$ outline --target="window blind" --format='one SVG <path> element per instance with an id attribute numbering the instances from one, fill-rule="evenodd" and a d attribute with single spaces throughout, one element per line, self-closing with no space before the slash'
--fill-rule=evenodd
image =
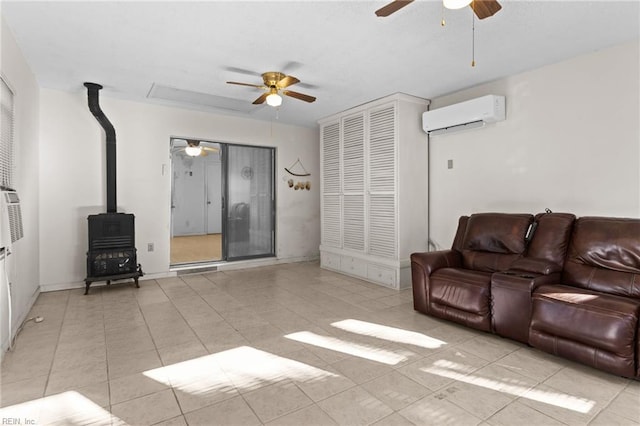
<path id="1" fill-rule="evenodd" d="M 0 187 L 7 189 L 14 189 L 13 183 L 14 177 L 14 154 L 13 150 L 14 136 L 14 95 L 4 79 L 0 77 L 1 84 L 0 99 Z"/>

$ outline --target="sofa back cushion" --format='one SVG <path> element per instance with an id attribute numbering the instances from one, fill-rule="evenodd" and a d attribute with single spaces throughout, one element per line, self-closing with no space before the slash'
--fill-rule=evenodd
<path id="1" fill-rule="evenodd" d="M 452 245 L 452 249 L 461 252 L 463 249 L 464 238 L 469 218 L 469 216 L 461 216 L 459 219 L 458 226 L 454 240 Z"/>
<path id="2" fill-rule="evenodd" d="M 526 247 L 525 235 L 533 220 L 533 216 L 529 214 L 485 213 L 472 214 L 467 221 L 462 246 L 463 268 L 489 272 L 499 271 L 508 269 L 512 262 L 523 255 Z"/>
<path id="3" fill-rule="evenodd" d="M 607 293 L 640 298 L 640 219 L 633 219 L 602 217 L 580 217 L 575 223 L 570 243 L 563 273 L 563 283 L 571 285 Z"/>
<path id="4" fill-rule="evenodd" d="M 541 213 L 536 215 L 534 220 L 537 225 L 527 250 L 527 257 L 549 261 L 555 265 L 561 270 L 565 259 L 575 218 L 575 215 L 568 213 Z"/>

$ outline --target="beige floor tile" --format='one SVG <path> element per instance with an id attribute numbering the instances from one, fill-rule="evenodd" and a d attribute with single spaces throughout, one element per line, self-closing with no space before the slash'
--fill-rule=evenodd
<path id="1" fill-rule="evenodd" d="M 586 424 L 596 416 L 599 410 L 598 406 L 598 401 L 595 401 L 558 390 L 542 384 L 524 394 L 518 400 L 523 404 L 556 420 L 566 424 Z"/>
<path id="2" fill-rule="evenodd" d="M 365 359 L 354 357 L 350 357 L 334 363 L 330 365 L 342 375 L 350 379 L 356 383 L 361 384 L 372 380 L 376 378 L 392 372 L 393 368 L 387 365 Z"/>
<path id="3" fill-rule="evenodd" d="M 442 399 L 436 394 L 425 397 L 418 401 L 399 411 L 400 415 L 417 425 L 476 425 L 481 424 L 482 420 L 454 404 L 446 399 Z"/>
<path id="4" fill-rule="evenodd" d="M 315 374 L 311 374 L 306 377 L 291 378 L 301 390 L 315 402 L 323 400 L 346 390 L 357 386 L 357 384 L 348 378 L 341 375 L 331 366 L 327 365 L 318 369 Z"/>
<path id="5" fill-rule="evenodd" d="M 186 420 L 184 416 L 182 414 L 181 416 L 175 417 L 155 424 L 154 426 L 187 426 Z"/>
<path id="6" fill-rule="evenodd" d="M 488 335 L 484 336 L 484 335 L 458 344 L 455 346 L 488 361 L 494 361 L 503 357 L 523 347 L 524 346 L 516 343 L 516 342 L 496 336 Z"/>
<path id="7" fill-rule="evenodd" d="M 331 426 L 337 424 L 332 418 L 316 405 L 315 404 L 306 407 L 302 409 L 278 418 L 270 422 L 266 423 L 269 426 L 298 426 L 302 425 L 309 426 Z"/>
<path id="8" fill-rule="evenodd" d="M 367 425 L 375 422 L 393 413 L 392 409 L 363 389 L 359 387 L 355 387 L 318 403 L 319 407 L 332 417 L 338 424 L 345 425 Z"/>
<path id="9" fill-rule="evenodd" d="M 206 380 L 201 382 L 193 382 L 190 386 L 193 390 L 182 390 L 179 387 L 174 389 L 175 394 L 183 413 L 189 413 L 200 409 L 235 397 L 239 395 L 238 391 L 235 389 L 231 383 L 224 387 L 219 386 L 211 387 Z"/>
<path id="10" fill-rule="evenodd" d="M 156 348 L 146 326 L 132 327 L 126 327 L 107 331 L 107 350 L 109 356 L 118 355 L 131 354 L 151 350 Z"/>
<path id="11" fill-rule="evenodd" d="M 629 419 L 628 417 L 620 416 L 619 414 L 612 410 L 605 409 L 598 414 L 589 424 L 595 426 L 635 426 L 640 425 L 640 417 L 636 417 L 635 419 Z"/>
<path id="12" fill-rule="evenodd" d="M 541 382 L 554 374 L 564 367 L 562 363 L 559 363 L 557 358 L 543 352 L 530 348 L 521 348 L 498 360 L 495 363 L 511 370 L 517 373 L 537 380 Z"/>
<path id="13" fill-rule="evenodd" d="M 627 389 L 618 394 L 615 398 L 605 409 L 605 411 L 611 411 L 618 415 L 633 421 L 640 423 L 640 396 L 632 391 Z"/>
<path id="14" fill-rule="evenodd" d="M 73 390 L 84 397 L 88 400 L 97 405 L 106 409 L 111 405 L 110 396 L 109 383 L 106 381 L 98 383 L 94 383 L 83 387 L 74 388 Z"/>
<path id="15" fill-rule="evenodd" d="M 173 387 L 183 413 L 193 411 L 237 395 L 238 393 L 233 383 L 220 366 L 215 355 L 206 355 L 155 369 L 150 370 L 145 373 L 148 377 Z"/>
<path id="16" fill-rule="evenodd" d="M 169 365 L 180 362 L 185 361 L 207 355 L 209 353 L 204 346 L 198 341 L 194 341 L 183 344 L 158 348 L 158 352 L 160 356 L 163 365 Z"/>
<path id="17" fill-rule="evenodd" d="M 4 407 L 15 404 L 43 397 L 48 376 L 49 375 L 43 375 L 32 378 L 12 383 L 2 383 L 2 387 L 0 393 L 0 406 Z"/>
<path id="18" fill-rule="evenodd" d="M 111 425 L 112 417 L 109 412 L 81 394 L 74 391 L 68 391 L 53 395 L 28 401 L 0 409 L 0 419 L 19 419 L 20 423 L 15 424 L 48 425 L 76 425 L 80 424 Z M 7 420 L 5 420 L 5 424 L 9 424 Z"/>
<path id="19" fill-rule="evenodd" d="M 85 364 L 72 369 L 54 371 L 50 374 L 46 390 L 44 395 L 50 395 L 69 390 L 73 390 L 82 387 L 107 381 L 107 368 L 106 361 L 101 360 L 91 364 Z"/>
<path id="20" fill-rule="evenodd" d="M 189 426 L 209 426 L 214 425 L 237 426 L 246 426 L 261 425 L 261 423 L 254 413 L 241 396 L 233 398 L 190 413 L 186 413 L 185 417 Z"/>
<path id="21" fill-rule="evenodd" d="M 49 374 L 51 365 L 54 355 L 54 349 L 50 350 L 45 353 L 40 352 L 36 350 L 23 350 L 16 346 L 13 352 L 6 353 L 0 369 L 1 377 L 0 383 L 7 384 Z"/>
<path id="22" fill-rule="evenodd" d="M 160 392 L 148 395 L 117 404 L 112 406 L 111 411 L 114 415 L 131 425 L 149 425 L 173 418 L 181 415 L 180 409 L 173 393 L 170 389 Z"/>
<path id="23" fill-rule="evenodd" d="M 499 426 L 510 426 L 522 423 L 525 418 L 526 420 L 526 424 L 534 426 L 560 426 L 562 423 L 532 408 L 517 401 L 516 401 L 508 405 L 488 419 L 487 422 L 492 425 Z"/>
<path id="24" fill-rule="evenodd" d="M 110 380 L 136 373 L 156 368 L 162 366 L 161 360 L 156 350 L 152 349 L 153 350 L 128 354 L 120 354 L 113 356 L 108 355 L 108 374 Z"/>
<path id="25" fill-rule="evenodd" d="M 245 328 L 239 328 L 238 330 L 247 341 L 253 344 L 267 339 L 282 337 L 284 334 L 282 330 L 270 324 L 264 324 L 253 327 L 255 326 Z"/>
<path id="26" fill-rule="evenodd" d="M 313 401 L 306 396 L 293 382 L 282 382 L 247 393 L 242 396 L 263 423 L 268 422 L 276 418 L 313 404 Z"/>
<path id="27" fill-rule="evenodd" d="M 488 388 L 465 383 L 456 382 L 431 395 L 435 398 L 451 402 L 471 413 L 478 418 L 485 420 L 515 400 L 517 397 L 513 395 Z"/>
<path id="28" fill-rule="evenodd" d="M 544 384 L 553 388 L 571 395 L 596 401 L 600 401 L 600 408 L 617 395 L 626 387 L 627 380 L 610 374 L 595 370 L 585 366 L 572 366 L 561 370 L 545 381 Z"/>
<path id="29" fill-rule="evenodd" d="M 372 426 L 414 426 L 416 425 L 404 417 L 397 413 L 394 413 L 372 424 Z"/>
<path id="30" fill-rule="evenodd" d="M 629 392 L 636 395 L 640 396 L 640 381 L 629 381 L 626 388 L 625 388 L 624 392 Z"/>
<path id="31" fill-rule="evenodd" d="M 417 383 L 398 372 L 394 371 L 390 373 L 363 384 L 362 387 L 378 399 L 396 411 L 401 409 L 431 393 L 431 391 L 423 386 Z"/>
<path id="32" fill-rule="evenodd" d="M 480 424 L 484 426 L 519 423 L 524 419 L 530 424 L 637 424 L 640 419 L 640 384 L 504 339 L 413 311 L 411 289 L 399 292 L 318 268 L 318 262 L 310 262 L 142 281 L 140 290 L 130 286 L 94 287 L 87 298 L 80 289 L 40 295 L 29 315 L 45 316 L 44 323 L 26 323 L 13 352 L 6 353 L 2 363 L 0 389 L 3 404 L 19 401 L 0 410 L 31 412 L 43 407 L 41 420 L 77 424 L 80 415 L 115 425 L 162 423 L 167 425 L 220 424 L 319 424 Z M 392 338 L 338 327 L 334 323 L 350 319 L 397 329 Z M 331 338 L 344 345 L 330 349 L 290 338 L 300 331 Z M 429 337 L 443 342 L 432 347 L 416 344 Z M 411 341 L 396 342 L 404 330 L 414 334 Z M 348 346 L 365 349 L 359 358 L 344 348 Z M 125 417 L 113 416 L 102 407 L 111 407 Z"/>
<path id="33" fill-rule="evenodd" d="M 99 343 L 92 346 L 81 347 L 65 346 L 60 345 L 55 353 L 52 366 L 52 371 L 72 369 L 85 364 L 93 364 L 100 361 L 105 361 L 107 356 L 105 343 Z"/>
<path id="34" fill-rule="evenodd" d="M 252 347 L 271 353 L 289 358 L 289 354 L 298 352 L 304 349 L 304 345 L 293 340 L 283 337 L 284 332 L 281 332 L 280 336 L 257 341 L 251 344 Z"/>
<path id="35" fill-rule="evenodd" d="M 215 346 L 234 345 L 239 346 L 248 344 L 248 341 L 235 329 L 226 322 L 220 322 L 212 325 L 194 327 L 193 329 L 201 342 L 208 348 L 211 346 Z"/>
<path id="36" fill-rule="evenodd" d="M 152 334 L 153 341 L 156 348 L 162 348 L 170 346 L 184 345 L 200 341 L 199 340 L 196 335 L 192 330 L 192 329 L 185 325 L 185 326 L 175 330 L 166 330 L 161 332 L 153 333 Z"/>
<path id="37" fill-rule="evenodd" d="M 129 375 L 120 377 L 109 381 L 110 388 L 111 404 L 113 405 L 143 396 L 159 392 L 168 388 L 168 385 L 159 381 L 153 379 L 146 376 L 142 373 L 136 373 Z"/>

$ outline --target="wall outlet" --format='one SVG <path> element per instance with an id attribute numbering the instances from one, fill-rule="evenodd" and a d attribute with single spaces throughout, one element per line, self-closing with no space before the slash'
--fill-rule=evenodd
<path id="1" fill-rule="evenodd" d="M 154 250 L 154 243 L 148 243 L 147 247 L 147 251 L 149 252 L 153 252 Z"/>

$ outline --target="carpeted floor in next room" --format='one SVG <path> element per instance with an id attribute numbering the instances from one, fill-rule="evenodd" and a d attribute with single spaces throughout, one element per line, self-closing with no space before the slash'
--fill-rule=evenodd
<path id="1" fill-rule="evenodd" d="M 139 290 L 128 284 L 92 288 L 87 297 L 81 289 L 41 294 L 30 314 L 46 318 L 41 324 L 29 322 L 18 337 L 14 351 L 6 354 L 2 366 L 0 419 L 21 419 L 21 424 L 206 425 L 400 425 L 459 424 L 505 425 L 509 424 L 580 425 L 640 424 L 640 383 L 601 372 L 499 337 L 421 315 L 413 311 L 411 290 L 398 292 L 320 269 L 317 263 L 298 263 L 243 270 L 189 275 L 173 278 L 141 281 Z"/>

